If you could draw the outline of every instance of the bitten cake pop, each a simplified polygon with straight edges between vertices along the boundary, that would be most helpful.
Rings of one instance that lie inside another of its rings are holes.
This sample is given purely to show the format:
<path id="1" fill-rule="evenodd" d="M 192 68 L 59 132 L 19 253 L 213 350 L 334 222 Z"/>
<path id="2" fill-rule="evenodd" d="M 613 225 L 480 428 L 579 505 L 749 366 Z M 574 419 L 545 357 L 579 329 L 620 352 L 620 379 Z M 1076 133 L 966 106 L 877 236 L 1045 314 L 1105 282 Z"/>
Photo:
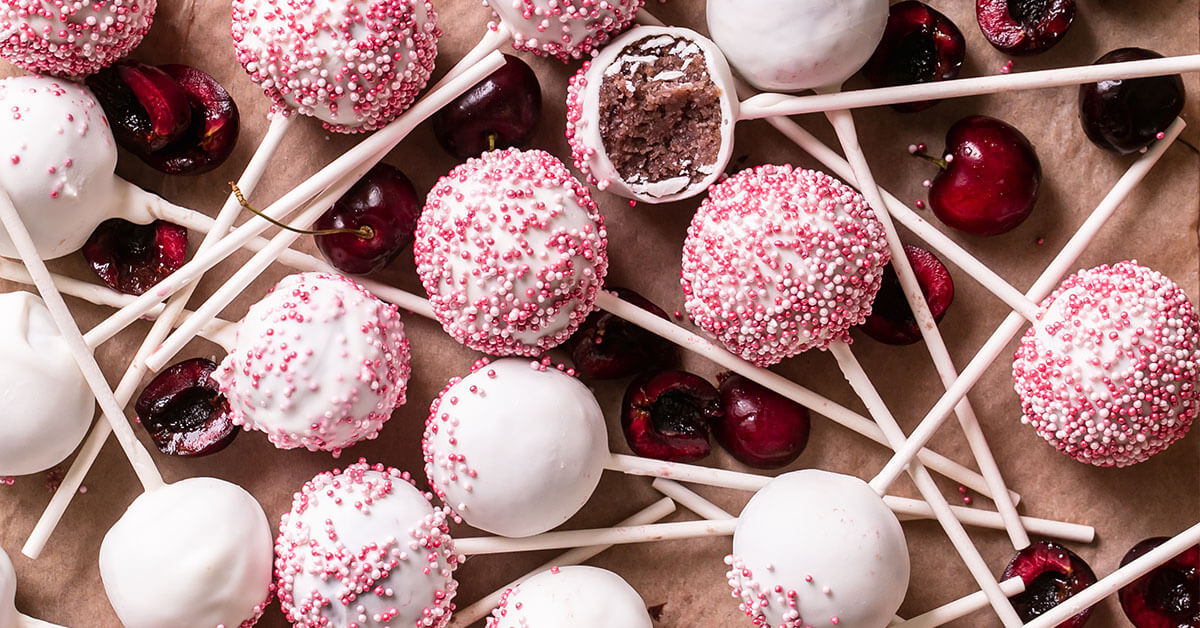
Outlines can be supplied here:
<path id="1" fill-rule="evenodd" d="M 582 58 L 631 24 L 645 0 L 615 0 L 600 2 L 593 0 L 487 0 L 497 21 L 488 26 L 494 30 L 506 27 L 512 32 L 514 49 L 555 58 L 565 61 Z"/>
<path id="2" fill-rule="evenodd" d="M 1098 466 L 1127 466 L 1144 461 L 1184 436 L 1200 409 L 1200 317 L 1182 289 L 1170 279 L 1133 261 L 1084 270 L 1070 276 L 1042 304 L 1039 320 L 1025 333 L 1013 363 L 1014 386 L 1022 401 L 1022 422 L 1032 425 L 1039 435 L 1070 458 Z"/>
<path id="3" fill-rule="evenodd" d="M 468 376 L 452 380 L 431 406 L 422 443 L 426 475 L 436 494 L 471 526 L 503 536 L 522 537 L 545 532 L 563 523 L 579 510 L 594 491 L 609 455 L 603 413 L 589 389 L 574 377 L 542 363 L 512 358 L 493 362 L 479 361 Z"/>
<path id="4" fill-rule="evenodd" d="M 291 512 L 283 515 L 275 547 L 278 594 L 286 618 L 299 627 L 346 626 L 442 627 L 448 623 L 457 584 L 452 575 L 458 563 L 446 524 L 446 512 L 430 505 L 430 497 L 415 488 L 408 474 L 382 465 L 369 465 L 361 460 L 342 471 L 324 472 L 305 484 L 294 496 Z"/>
<path id="5" fill-rule="evenodd" d="M 723 55 L 713 42 L 685 28 L 638 27 L 617 38 L 571 80 L 568 95 L 568 134 L 575 162 L 599 187 L 627 197 L 657 203 L 692 197 L 717 180 L 730 158 L 738 109 L 734 79 Z"/>
<path id="6" fill-rule="evenodd" d="M 435 10 L 430 0 L 305 0 L 290 2 L 267 0 L 233 0 L 232 33 L 239 62 L 283 112 L 293 110 L 322 120 L 328 129 L 340 132 L 373 131 L 385 125 L 410 106 L 432 73 L 440 35 Z"/>
<path id="7" fill-rule="evenodd" d="M 768 366 L 796 354 L 846 340 L 850 328 L 863 322 L 869 313 L 889 257 L 882 227 L 857 192 L 823 173 L 782 166 L 768 165 L 744 171 L 713 187 L 692 220 L 684 247 L 681 281 L 686 299 L 685 308 L 694 322 L 743 358 L 761 366 Z"/>
<path id="8" fill-rule="evenodd" d="M 157 7 L 157 0 L 3 0 L 0 4 L 0 56 L 20 67 L 35 73 L 76 78 L 92 74 L 122 58 L 138 45 L 149 30 Z"/>
<path id="9" fill-rule="evenodd" d="M 854 477 L 817 470 L 800 470 L 779 476 L 757 492 L 742 511 L 733 539 L 733 552 L 727 559 L 729 582 L 744 611 L 757 625 L 772 628 L 832 628 L 839 626 L 882 628 L 888 625 L 905 597 L 911 569 L 905 538 L 897 518 L 868 484 Z"/>
<path id="10" fill-rule="evenodd" d="M 211 478 L 192 478 L 147 491 L 136 499 L 105 536 L 100 549 L 99 564 L 105 591 L 122 624 L 130 628 L 177 628 L 183 626 L 252 626 L 268 603 L 271 592 L 272 543 L 270 524 L 255 498 L 235 484 Z"/>
<path id="11" fill-rule="evenodd" d="M 538 355 L 566 340 L 592 310 L 608 266 L 605 228 L 600 214 L 586 187 L 557 159 L 544 151 L 490 151 L 455 168 L 432 188 L 417 226 L 414 247 L 417 271 L 439 321 L 453 338 L 473 349 L 495 355 Z"/>
<path id="12" fill-rule="evenodd" d="M 384 303 L 347 277 L 324 273 L 303 273 L 285 277 L 265 297 L 252 306 L 238 327 L 236 345 L 212 375 L 229 402 L 234 423 L 264 432 L 275 446 L 286 449 L 300 447 L 337 453 L 359 441 L 375 437 L 396 407 L 403 405 L 410 372 L 409 344 L 396 307 Z"/>
<path id="13" fill-rule="evenodd" d="M 24 475 L 49 469 L 69 456 L 82 440 L 91 423 L 95 402 L 90 390 L 41 298 L 28 292 L 20 291 L 0 295 L 0 368 L 0 396 L 6 412 L 0 418 L 0 476 Z"/>
<path id="14" fill-rule="evenodd" d="M 551 567 L 503 593 L 500 604 L 488 619 L 486 628 L 531 628 L 565 626 L 576 628 L 650 628 L 652 623 L 643 599 L 622 577 L 608 570 L 587 566 Z"/>

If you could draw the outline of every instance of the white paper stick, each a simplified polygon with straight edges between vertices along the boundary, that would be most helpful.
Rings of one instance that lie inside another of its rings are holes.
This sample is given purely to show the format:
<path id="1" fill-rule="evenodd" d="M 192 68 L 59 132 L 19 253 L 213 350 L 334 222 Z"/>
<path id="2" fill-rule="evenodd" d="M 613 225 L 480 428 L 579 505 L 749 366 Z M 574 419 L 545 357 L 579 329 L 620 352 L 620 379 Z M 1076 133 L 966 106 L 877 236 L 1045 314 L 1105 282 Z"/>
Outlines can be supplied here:
<path id="1" fill-rule="evenodd" d="M 35 618 L 24 614 L 18 613 L 17 616 L 17 624 L 18 628 L 65 628 L 65 627 Z"/>
<path id="2" fill-rule="evenodd" d="M 501 21 L 497 29 L 488 28 L 480 41 L 449 70 L 430 91 L 434 91 L 442 87 L 447 83 L 457 77 L 468 68 L 479 62 L 493 52 L 497 51 L 512 38 L 511 31 L 505 23 Z"/>
<path id="3" fill-rule="evenodd" d="M 460 610 L 454 612 L 450 624 L 450 628 L 464 628 L 488 616 L 493 609 L 498 606 L 505 591 L 518 585 L 533 576 L 553 567 L 581 564 L 610 548 L 612 545 L 595 545 L 572 549 L 545 563 L 481 599 Z M 670 498 L 664 497 L 630 517 L 617 523 L 616 527 L 623 527 L 645 525 L 658 521 L 674 512 L 676 508 L 675 503 Z"/>
<path id="4" fill-rule="evenodd" d="M 934 512 L 935 516 L 971 574 L 987 597 L 997 615 L 1006 628 L 1018 628 L 1022 622 L 1007 597 L 1001 592 L 986 563 L 954 514 L 932 477 L 920 462 L 914 462 L 909 468 L 909 473 L 918 490 Z M 904 434 L 846 343 L 838 342 L 832 344 L 829 349 L 836 359 L 845 377 L 894 446 L 898 447 L 904 443 Z"/>
<path id="5" fill-rule="evenodd" d="M 474 555 L 549 550 L 599 545 L 628 544 L 718 536 L 731 536 L 736 526 L 736 520 L 716 521 L 704 520 L 578 530 L 554 531 L 522 538 L 494 537 L 473 537 L 454 540 L 456 552 L 466 556 Z"/>
<path id="6" fill-rule="evenodd" d="M 1197 523 L 1169 540 L 1069 598 L 1027 624 L 1024 628 L 1051 628 L 1107 597 L 1194 545 L 1200 544 L 1200 523 Z"/>
<path id="7" fill-rule="evenodd" d="M 0 189 L 0 220 L 25 264 L 68 348 L 96 398 L 106 419 L 110 424 L 144 489 L 148 491 L 161 487 L 164 483 L 149 453 L 137 439 L 127 418 L 107 382 L 94 356 L 89 349 L 62 296 L 55 287 L 44 261 L 38 256 L 36 247 L 6 190 Z"/>
<path id="8" fill-rule="evenodd" d="M 834 111 L 937 99 L 943 99 L 1015 91 L 1076 85 L 1101 81 L 1165 75 L 1200 71 L 1200 54 L 1145 60 L 996 75 L 809 96 L 791 96 L 780 94 L 764 94 L 750 98 L 742 104 L 741 119 L 751 119 Z"/>
<path id="9" fill-rule="evenodd" d="M 1040 302 L 1049 295 L 1118 207 L 1158 161 L 1182 130 L 1185 124 L 1178 118 L 1167 130 L 1163 138 L 1150 146 L 1148 151 L 1136 160 L 1067 243 L 1026 294 L 1033 301 Z M 1006 318 L 961 373 L 954 383 L 926 415 L 893 457 L 878 474 L 877 479 L 884 485 L 890 485 L 903 470 L 917 451 L 927 443 L 956 405 L 979 379 L 994 360 L 1002 354 L 1010 341 L 1024 326 L 1024 318 L 1014 312 Z"/>
<path id="10" fill-rule="evenodd" d="M 736 519 L 736 517 L 676 481 L 663 478 L 657 478 L 652 482 L 652 487 L 699 516 L 711 520 L 717 520 Z"/>
<path id="11" fill-rule="evenodd" d="M 988 606 L 986 595 L 981 590 L 959 599 L 938 607 L 905 621 L 891 624 L 891 628 L 934 628 L 962 618 Z M 999 583 L 1000 590 L 1007 596 L 1017 595 L 1026 589 L 1021 577 L 1014 577 Z"/>

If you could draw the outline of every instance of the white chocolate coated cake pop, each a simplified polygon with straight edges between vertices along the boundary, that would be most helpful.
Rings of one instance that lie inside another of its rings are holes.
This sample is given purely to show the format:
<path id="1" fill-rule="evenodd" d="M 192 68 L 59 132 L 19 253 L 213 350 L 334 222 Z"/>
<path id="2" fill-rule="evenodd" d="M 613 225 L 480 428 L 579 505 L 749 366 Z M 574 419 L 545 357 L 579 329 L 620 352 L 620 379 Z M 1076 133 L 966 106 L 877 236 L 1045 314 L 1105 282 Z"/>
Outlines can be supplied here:
<path id="1" fill-rule="evenodd" d="M 733 553 L 726 558 L 729 582 L 742 610 L 759 626 L 770 628 L 883 628 L 889 625 L 906 594 L 911 564 L 904 535 L 897 518 L 870 486 L 858 478 L 814 469 L 789 472 L 774 479 L 756 493 L 742 511 L 733 538 Z"/>
<path id="2" fill-rule="evenodd" d="M 12 198 L 43 259 L 53 259 L 78 250 L 101 222 L 110 216 L 117 190 L 114 174 L 117 158 L 116 146 L 101 107 L 89 90 L 65 81 L 41 77 L 25 76 L 0 79 L 0 136 L 5 138 L 4 153 L 0 153 L 0 183 Z M 0 229 L 0 256 L 15 258 L 19 257 L 6 232 Z"/>
<path id="3" fill-rule="evenodd" d="M 590 390 L 574 377 L 541 362 L 510 358 L 493 362 L 479 361 L 467 377 L 452 380 L 432 405 L 422 443 L 426 476 L 435 493 L 471 526 L 503 536 L 520 537 L 543 533 L 565 522 L 585 504 L 597 485 L 608 457 L 607 433 L 602 412 Z"/>
<path id="4" fill-rule="evenodd" d="M 601 216 L 586 187 L 554 156 L 539 150 L 508 150 L 488 152 L 455 168 L 435 184 L 418 221 L 413 249 L 418 273 L 439 322 L 453 338 L 473 349 L 493 355 L 539 355 L 565 341 L 589 315 L 608 268 L 606 233 Z"/>
<path id="5" fill-rule="evenodd" d="M 563 61 L 584 58 L 613 35 L 628 27 L 644 4 L 644 0 L 486 0 L 496 19 L 511 30 L 515 49 L 545 56 L 555 57 Z M 493 29 L 503 27 L 494 23 L 488 26 Z"/>
<path id="6" fill-rule="evenodd" d="M 458 562 L 447 527 L 445 510 L 432 507 L 429 495 L 414 488 L 408 474 L 382 465 L 368 465 L 362 460 L 342 471 L 325 472 L 315 477 L 294 495 L 291 511 L 282 517 L 275 548 L 278 595 L 285 614 L 294 625 L 306 627 L 355 626 L 359 628 L 392 627 L 442 627 L 448 623 L 457 584 L 452 576 Z"/>
<path id="7" fill-rule="evenodd" d="M 16 583 L 15 570 L 6 552 L 0 547 L 0 628 L 19 628 L 19 617 L 15 605 Z"/>
<path id="8" fill-rule="evenodd" d="M 707 22 L 710 34 L 737 72 L 755 87 L 768 91 L 794 91 L 817 88 L 836 88 L 861 68 L 873 53 L 883 35 L 889 12 L 889 0 L 707 0 Z"/>
<path id="9" fill-rule="evenodd" d="M 1037 433 L 1058 450 L 1076 460 L 1098 466 L 1127 466 L 1146 460 L 1185 435 L 1200 409 L 1200 317 L 1182 289 L 1167 277 L 1132 261 L 1084 270 L 1068 277 L 1041 305 L 1038 320 L 1025 334 L 1013 360 L 1013 384 L 1022 402 L 1022 422 L 1033 426 Z"/>
<path id="10" fill-rule="evenodd" d="M 252 306 L 238 327 L 235 346 L 212 375 L 229 402 L 233 423 L 264 432 L 275 446 L 286 449 L 300 447 L 337 453 L 361 440 L 374 438 L 397 406 L 403 405 L 410 372 L 409 344 L 396 307 L 383 302 L 355 282 L 341 275 L 312 272 L 286 276 L 261 300 Z"/>
<path id="11" fill-rule="evenodd" d="M 500 604 L 488 619 L 486 628 L 556 628 L 569 626 L 573 628 L 651 628 L 652 622 L 642 598 L 626 581 L 617 574 L 607 570 L 589 566 L 551 567 L 503 593 Z"/>
<path id="12" fill-rule="evenodd" d="M 283 111 L 293 110 L 322 120 L 328 129 L 340 132 L 358 132 L 379 129 L 407 109 L 424 87 L 434 67 L 439 36 L 436 13 L 430 0 L 292 0 L 284 3 L 273 0 L 233 0 L 232 31 L 237 57 L 250 76 Z"/>
<path id="13" fill-rule="evenodd" d="M 92 74 L 124 57 L 139 44 L 150 28 L 157 6 L 157 0 L 1 0 L 0 5 L 0 56 L 20 67 L 34 73 L 76 78 Z"/>
<path id="14" fill-rule="evenodd" d="M 646 202 L 662 203 L 694 196 L 716 181 L 731 157 L 738 106 L 734 79 L 723 55 L 713 42 L 686 28 L 638 26 L 614 40 L 572 78 L 567 96 L 568 112 L 567 134 L 575 163 L 599 189 Z"/>
<path id="15" fill-rule="evenodd" d="M 81 442 L 91 423 L 96 401 L 43 301 L 29 292 L 20 291 L 0 295 L 0 399 L 5 410 L 0 419 L 0 476 L 24 475 L 49 469 L 67 458 Z"/>
<path id="16" fill-rule="evenodd" d="M 768 165 L 743 171 L 712 187 L 692 220 L 684 246 L 681 278 L 687 313 L 697 325 L 720 340 L 730 351 L 759 366 L 768 366 L 802 352 L 845 340 L 851 327 L 861 324 L 870 313 L 874 297 L 881 284 L 883 269 L 890 259 L 883 227 L 861 197 L 849 187 L 823 173 L 783 166 Z"/>
<path id="17" fill-rule="evenodd" d="M 190 478 L 152 490 L 140 495 L 105 536 L 99 552 L 100 573 L 109 600 L 125 628 L 206 628 L 216 626 L 249 628 L 261 615 L 272 590 L 272 539 L 270 526 L 260 505 L 250 494 L 234 484 L 213 478 Z"/>

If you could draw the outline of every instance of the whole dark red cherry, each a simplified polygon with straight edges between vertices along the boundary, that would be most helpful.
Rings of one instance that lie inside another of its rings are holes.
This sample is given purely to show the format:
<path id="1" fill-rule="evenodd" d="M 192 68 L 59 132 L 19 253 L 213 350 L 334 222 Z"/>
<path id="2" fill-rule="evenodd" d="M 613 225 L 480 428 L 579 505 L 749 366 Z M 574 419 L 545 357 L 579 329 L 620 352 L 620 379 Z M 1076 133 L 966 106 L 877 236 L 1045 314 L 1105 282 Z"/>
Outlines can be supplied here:
<path id="1" fill-rule="evenodd" d="M 695 374 L 674 370 L 645 373 L 632 381 L 625 394 L 622 407 L 622 427 L 628 444 L 635 455 L 662 460 L 676 462 L 690 462 L 706 457 L 711 451 L 709 440 L 709 424 L 720 416 L 721 408 L 718 392 L 708 381 Z"/>
<path id="2" fill-rule="evenodd" d="M 435 114 L 433 118 L 433 129 L 438 142 L 448 153 L 461 160 L 476 157 L 490 150 L 512 147 L 524 148 L 532 138 L 540 121 L 542 101 L 540 86 L 535 73 L 525 62 L 511 55 L 505 55 L 505 65 L 477 84 Z"/>
<path id="3" fill-rule="evenodd" d="M 217 366 L 214 362 L 201 358 L 194 358 L 172 365 L 154 378 L 140 394 L 135 404 L 135 410 L 140 422 L 148 431 L 156 445 L 163 453 L 180 456 L 201 456 L 215 453 L 229 445 L 241 429 L 233 424 L 227 400 L 219 391 L 218 385 L 210 376 Z"/>
<path id="4" fill-rule="evenodd" d="M 933 178 L 929 193 L 929 206 L 940 220 L 951 227 L 972 235 L 997 235 L 1014 229 L 1030 215 L 1038 197 L 1041 177 L 1041 166 L 1033 146 L 1021 132 L 1002 121 L 984 116 L 969 116 L 956 122 L 947 133 L 944 160 L 921 155 L 938 164 L 942 170 Z"/>
<path id="5" fill-rule="evenodd" d="M 1175 75 L 1106 81 L 1081 85 L 1079 91 L 1079 117 L 1087 137 L 1099 147 L 1123 154 L 1139 151 L 1157 139 L 1181 112 L 1185 102 L 1185 92 L 1181 75 Z M 1121 48 L 1102 55 L 1094 64 L 1100 64 L 1161 58 L 1162 54 L 1141 48 Z"/>
<path id="6" fill-rule="evenodd" d="M 175 175 L 195 175 L 211 171 L 221 165 L 233 151 L 239 134 L 240 116 L 235 102 L 225 89 L 210 75 L 190 66 L 174 64 L 160 66 L 163 71 L 177 81 L 186 94 L 191 113 L 191 123 L 182 136 L 163 148 L 145 155 L 139 155 L 147 164 L 164 173 Z"/>
<path id="7" fill-rule="evenodd" d="M 751 467 L 762 469 L 774 469 L 786 466 L 796 460 L 806 447 L 810 431 L 810 418 L 808 410 L 790 399 L 738 374 L 728 373 L 720 377 L 720 394 L 722 413 L 713 423 L 713 433 L 718 443 L 739 461 Z"/>
<path id="8" fill-rule="evenodd" d="M 141 158 L 161 149 L 181 138 L 191 125 L 192 112 L 187 93 L 179 83 L 161 68 L 130 60 L 123 60 L 87 78 L 85 83 L 92 90 L 110 122 L 114 138 L 118 144 Z"/>
<path id="9" fill-rule="evenodd" d="M 888 22 L 882 38 L 874 53 L 863 68 L 863 75 L 877 87 L 884 87 L 947 80 L 957 77 L 965 58 L 966 46 L 962 33 L 949 18 L 925 4 L 915 0 L 908 0 L 890 6 Z M 936 104 L 937 99 L 917 102 L 896 104 L 892 108 L 902 112 L 914 112 L 926 109 Z"/>
<path id="10" fill-rule="evenodd" d="M 981 30 L 988 42 L 999 50 L 1011 55 L 1030 55 L 1046 51 L 1064 37 L 1072 23 L 1076 13 L 1075 0 L 976 0 L 977 19 Z"/>
<path id="11" fill-rule="evenodd" d="M 572 359 L 577 372 L 583 377 L 593 379 L 616 379 L 668 366 L 678 357 L 675 346 L 662 338 L 608 312 L 598 310 L 590 314 L 572 338 Z M 608 288 L 621 298 L 664 319 L 669 320 L 666 312 L 635 291 L 624 288 Z"/>
<path id="12" fill-rule="evenodd" d="M 1094 571 L 1079 556 L 1058 543 L 1042 541 L 1020 550 L 1014 557 L 1004 571 L 1003 578 L 1021 577 L 1026 587 L 1024 592 L 1011 597 L 1014 607 L 1023 622 L 1029 622 L 1096 582 Z M 1085 624 L 1092 611 L 1090 607 L 1059 624 L 1056 628 L 1079 628 Z"/>
<path id="13" fill-rule="evenodd" d="M 315 236 L 315 242 L 330 264 L 343 272 L 351 274 L 368 274 L 383 269 L 406 247 L 412 244 L 416 225 L 421 209 L 414 186 L 403 173 L 391 165 L 378 163 L 314 223 L 316 229 L 353 229 L 368 228 L 371 236 L 365 237 L 352 233 L 344 233 Z"/>
<path id="14" fill-rule="evenodd" d="M 1194 545 L 1118 591 L 1118 596 L 1124 613 L 1136 628 L 1200 628 L 1200 545 Z M 1123 567 L 1167 541 L 1167 537 L 1156 537 L 1139 542 L 1122 559 L 1119 565 Z"/>
<path id="15" fill-rule="evenodd" d="M 912 344 L 922 339 L 921 331 L 905 296 L 893 266 L 890 264 L 884 268 L 882 285 L 875 298 L 871 313 L 861 327 L 863 332 L 874 339 L 887 344 L 900 345 Z M 936 321 L 940 322 L 954 297 L 954 285 L 950 273 L 941 261 L 930 251 L 911 245 L 905 245 L 904 249 L 930 310 Z"/>
<path id="16" fill-rule="evenodd" d="M 160 220 L 146 225 L 139 225 L 114 217 L 101 223 L 83 246 L 82 253 L 95 273 L 110 287 L 125 294 L 140 295 L 180 268 L 185 262 L 187 250 L 187 231 L 184 227 Z"/>

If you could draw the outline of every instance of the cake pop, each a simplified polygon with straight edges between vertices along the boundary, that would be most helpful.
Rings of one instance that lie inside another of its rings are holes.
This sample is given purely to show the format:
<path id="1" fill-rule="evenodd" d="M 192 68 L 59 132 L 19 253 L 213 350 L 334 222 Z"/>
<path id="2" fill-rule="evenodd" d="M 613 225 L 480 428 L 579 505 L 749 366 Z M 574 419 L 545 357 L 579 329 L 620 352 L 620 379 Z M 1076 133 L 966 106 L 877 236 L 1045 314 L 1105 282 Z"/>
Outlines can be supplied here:
<path id="1" fill-rule="evenodd" d="M 644 4 L 644 0 L 614 0 L 603 2 L 586 0 L 486 0 L 496 19 L 488 27 L 493 30 L 507 29 L 511 31 L 514 49 L 556 58 L 564 62 L 585 57 L 612 36 L 628 27 Z"/>
<path id="2" fill-rule="evenodd" d="M 347 277 L 323 273 L 305 273 L 284 277 L 265 298 L 253 305 L 238 327 L 236 344 L 212 376 L 228 399 L 234 424 L 265 432 L 276 447 L 331 451 L 335 454 L 359 441 L 374 438 L 397 406 L 403 405 L 410 372 L 409 344 L 396 307 L 384 303 Z"/>
<path id="3" fill-rule="evenodd" d="M 606 628 L 612 626 L 627 628 L 651 628 L 652 622 L 642 598 L 622 577 L 608 570 L 587 566 L 551 567 L 503 593 L 499 606 L 488 619 L 486 628 L 521 628 L 541 626 L 571 626 L 575 628 Z"/>
<path id="4" fill-rule="evenodd" d="M 417 227 L 413 249 L 419 276 L 439 321 L 450 335 L 470 348 L 494 355 L 537 355 L 565 341 L 589 314 L 607 271 L 606 233 L 601 215 L 585 186 L 573 177 L 562 163 L 544 151 L 509 150 L 488 152 L 461 165 L 439 180 L 429 194 Z"/>
<path id="5" fill-rule="evenodd" d="M 56 0 L 49 2 L 42 0 L 4 0 L 0 5 L 0 56 L 20 67 L 34 73 L 76 78 L 92 74 L 124 57 L 139 44 L 150 28 L 157 6 L 157 0 Z"/>
<path id="6" fill-rule="evenodd" d="M 343 470 L 318 474 L 295 494 L 291 511 L 282 517 L 275 545 L 278 595 L 286 617 L 297 626 L 428 626 L 439 628 L 448 624 L 456 589 L 453 573 L 458 563 L 446 524 L 446 512 L 431 505 L 429 496 L 416 489 L 407 473 L 361 460 Z"/>

